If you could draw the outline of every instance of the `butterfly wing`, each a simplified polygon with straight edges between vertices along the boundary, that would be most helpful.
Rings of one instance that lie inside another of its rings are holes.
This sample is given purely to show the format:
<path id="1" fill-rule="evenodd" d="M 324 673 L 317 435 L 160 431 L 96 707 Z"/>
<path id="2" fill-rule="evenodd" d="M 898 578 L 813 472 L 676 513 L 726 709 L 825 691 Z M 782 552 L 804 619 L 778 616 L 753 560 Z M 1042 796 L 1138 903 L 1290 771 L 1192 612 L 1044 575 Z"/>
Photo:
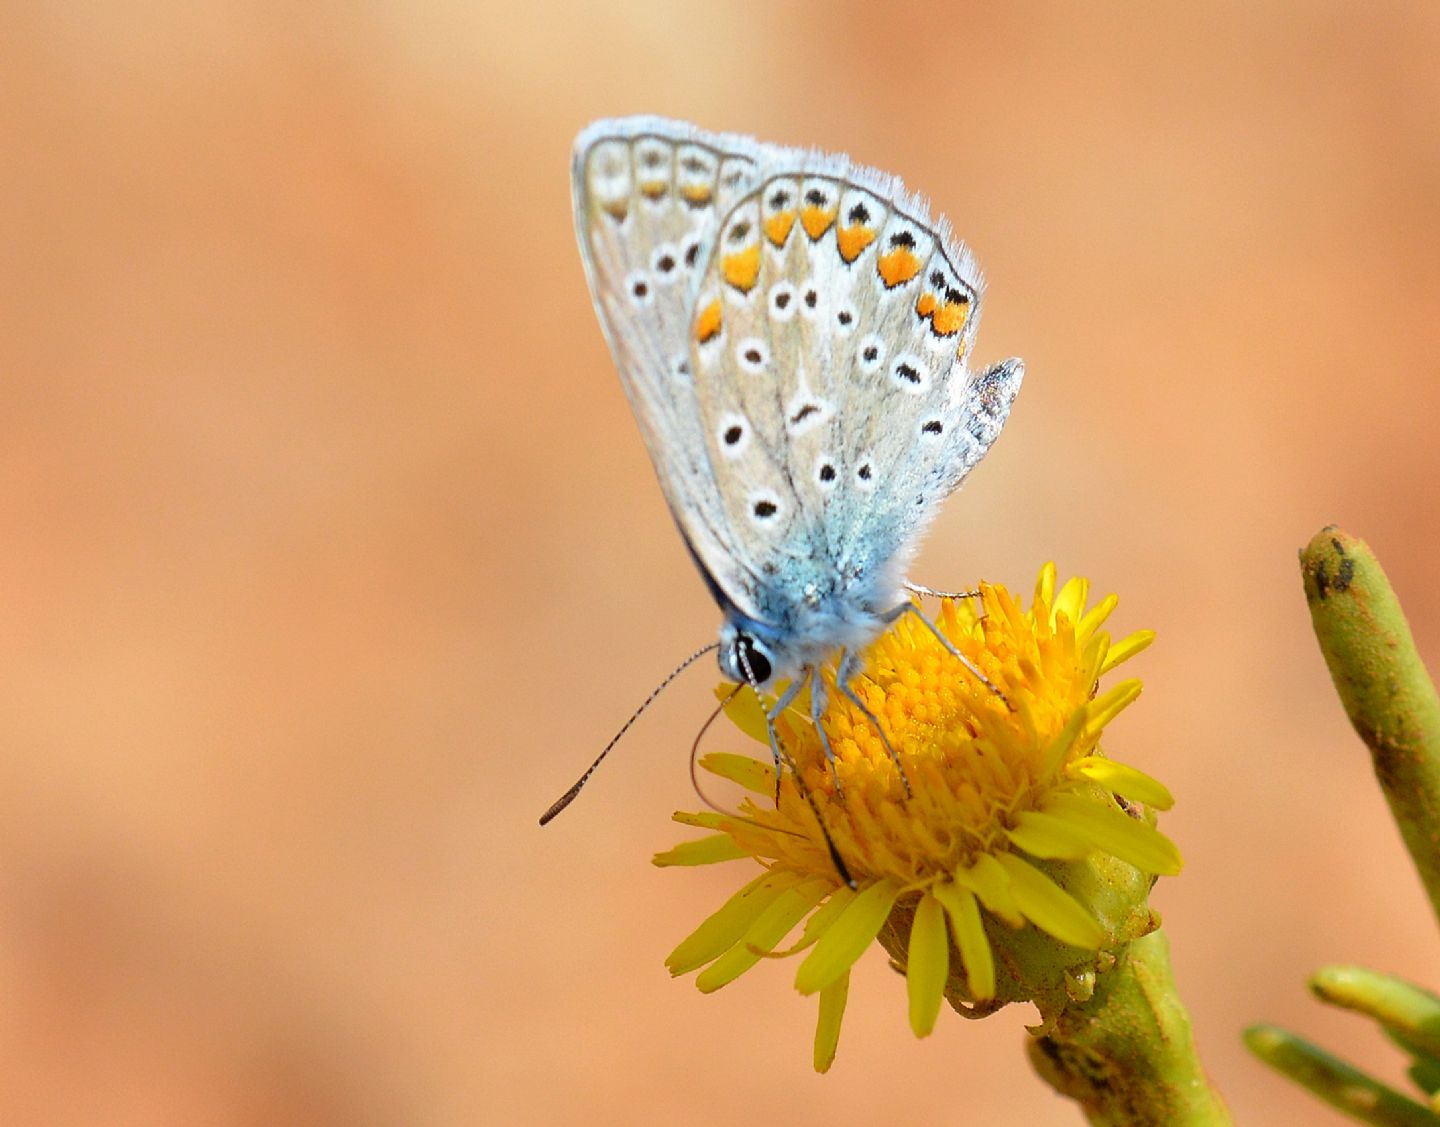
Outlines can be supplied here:
<path id="1" fill-rule="evenodd" d="M 739 555 L 717 491 L 696 403 L 689 344 L 695 295 L 723 215 L 760 180 L 768 149 L 745 138 L 711 134 L 684 124 L 651 116 L 598 121 L 579 134 L 573 151 L 572 182 L 577 233 L 592 297 L 624 386 L 671 511 L 717 596 L 753 613 L 744 596 L 751 584 L 733 573 Z"/>
<path id="2" fill-rule="evenodd" d="M 790 152 L 724 218 L 695 297 L 691 353 L 701 430 L 742 572 L 760 585 L 750 598 L 766 621 L 804 622 L 795 604 L 809 587 L 823 632 L 834 618 L 863 618 L 894 607 L 907 558 L 938 506 L 994 442 L 1023 372 L 1018 360 L 974 377 L 966 364 L 978 320 L 983 283 L 972 258 L 897 180 L 836 157 Z"/>

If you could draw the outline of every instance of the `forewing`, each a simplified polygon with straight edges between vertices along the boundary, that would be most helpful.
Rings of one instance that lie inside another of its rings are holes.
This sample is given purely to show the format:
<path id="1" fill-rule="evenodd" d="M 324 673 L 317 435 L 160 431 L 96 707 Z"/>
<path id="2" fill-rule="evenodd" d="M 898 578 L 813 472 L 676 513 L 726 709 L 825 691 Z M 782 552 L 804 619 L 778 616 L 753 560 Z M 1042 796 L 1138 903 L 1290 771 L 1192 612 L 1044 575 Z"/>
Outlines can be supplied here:
<path id="1" fill-rule="evenodd" d="M 736 556 L 719 502 L 696 404 L 689 345 L 694 295 L 722 216 L 759 181 L 765 147 L 743 138 L 714 135 L 658 117 L 599 121 L 582 132 L 575 145 L 572 178 L 577 233 L 592 297 L 623 383 L 670 508 L 709 578 L 743 608 L 744 578 L 731 574 Z"/>

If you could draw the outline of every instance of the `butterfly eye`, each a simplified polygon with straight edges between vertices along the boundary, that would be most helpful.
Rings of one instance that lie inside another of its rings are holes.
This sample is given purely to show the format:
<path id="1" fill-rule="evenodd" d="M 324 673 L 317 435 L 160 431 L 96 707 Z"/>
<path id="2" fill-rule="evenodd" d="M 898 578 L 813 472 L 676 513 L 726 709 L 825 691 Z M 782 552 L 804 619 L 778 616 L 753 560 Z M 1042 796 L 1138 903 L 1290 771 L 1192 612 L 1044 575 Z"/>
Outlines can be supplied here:
<path id="1" fill-rule="evenodd" d="M 740 670 L 747 675 L 747 680 L 752 677 L 756 684 L 763 685 L 768 682 L 773 672 L 772 664 L 757 642 L 748 635 L 740 634 L 736 640 L 736 663 Z"/>

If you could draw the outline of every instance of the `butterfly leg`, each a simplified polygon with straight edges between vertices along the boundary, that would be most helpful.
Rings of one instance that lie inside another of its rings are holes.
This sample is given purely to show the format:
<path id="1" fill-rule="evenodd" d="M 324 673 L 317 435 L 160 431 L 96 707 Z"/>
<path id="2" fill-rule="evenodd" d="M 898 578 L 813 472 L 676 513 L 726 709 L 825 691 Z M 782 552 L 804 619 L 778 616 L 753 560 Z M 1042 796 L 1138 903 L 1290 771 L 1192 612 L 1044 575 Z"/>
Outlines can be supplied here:
<path id="1" fill-rule="evenodd" d="M 765 714 L 766 726 L 774 763 L 775 777 L 775 800 L 778 808 L 782 771 L 782 755 L 775 726 L 775 722 L 791 704 L 810 678 L 810 670 L 807 666 L 804 676 L 793 682 L 782 692 L 773 705 Z M 795 766 L 791 764 L 793 772 Z"/>
<path id="2" fill-rule="evenodd" d="M 979 590 L 951 592 L 938 590 L 922 585 L 906 581 L 904 585 L 906 589 L 917 595 L 942 599 L 965 599 L 978 598 L 981 594 Z"/>
<path id="3" fill-rule="evenodd" d="M 1008 701 L 1004 694 L 967 658 L 951 642 L 938 628 L 936 624 L 915 604 L 907 601 L 890 612 L 888 620 L 893 622 L 908 612 L 914 615 L 932 632 L 949 654 L 959 661 L 988 689 L 1008 705 Z"/>
<path id="4" fill-rule="evenodd" d="M 842 693 L 866 718 L 876 731 L 883 745 L 896 767 L 908 798 L 913 793 L 904 767 L 878 718 L 851 687 L 850 681 L 862 671 L 863 659 L 857 654 L 842 650 L 837 672 L 836 682 Z"/>
<path id="5" fill-rule="evenodd" d="M 775 800 L 778 809 L 782 764 L 788 764 L 797 788 L 804 797 L 816 819 L 837 872 L 848 888 L 855 890 L 857 886 L 826 827 L 814 797 L 793 760 L 782 753 L 774 721 L 793 701 L 813 674 L 813 670 L 807 667 L 804 677 L 793 683 L 782 693 L 771 709 L 765 712 L 766 729 L 776 770 L 776 791 Z"/>
<path id="6" fill-rule="evenodd" d="M 819 738 L 831 772 L 837 798 L 843 800 L 843 789 L 838 776 L 835 757 L 830 740 L 822 721 L 826 706 L 826 692 L 819 669 L 814 667 L 807 667 L 807 675 L 810 679 L 811 687 L 811 718 L 812 724 Z"/>

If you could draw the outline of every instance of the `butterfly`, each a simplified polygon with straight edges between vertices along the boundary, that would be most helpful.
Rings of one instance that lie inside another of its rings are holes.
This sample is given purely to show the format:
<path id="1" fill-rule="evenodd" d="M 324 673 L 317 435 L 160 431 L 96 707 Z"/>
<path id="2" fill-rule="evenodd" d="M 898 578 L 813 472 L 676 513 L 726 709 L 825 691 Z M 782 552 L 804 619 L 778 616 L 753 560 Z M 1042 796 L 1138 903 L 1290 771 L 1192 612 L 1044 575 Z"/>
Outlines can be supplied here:
<path id="1" fill-rule="evenodd" d="M 772 722 L 809 683 L 816 730 L 826 702 L 821 666 L 835 659 L 834 685 L 881 728 L 850 684 L 863 669 L 862 650 L 902 613 L 918 613 L 957 659 L 965 660 L 908 596 L 905 571 L 939 506 L 987 452 L 1006 421 L 1024 373 L 1018 358 L 975 372 L 969 366 L 984 284 L 973 257 L 898 179 L 835 155 L 774 145 L 658 117 L 599 120 L 580 132 L 574 147 L 572 179 L 576 232 L 594 305 L 674 521 L 724 618 L 715 645 L 722 675 L 757 691 L 784 686 L 767 711 L 778 786 L 781 757 Z M 589 772 L 541 821 L 557 814 L 589 777 Z"/>

